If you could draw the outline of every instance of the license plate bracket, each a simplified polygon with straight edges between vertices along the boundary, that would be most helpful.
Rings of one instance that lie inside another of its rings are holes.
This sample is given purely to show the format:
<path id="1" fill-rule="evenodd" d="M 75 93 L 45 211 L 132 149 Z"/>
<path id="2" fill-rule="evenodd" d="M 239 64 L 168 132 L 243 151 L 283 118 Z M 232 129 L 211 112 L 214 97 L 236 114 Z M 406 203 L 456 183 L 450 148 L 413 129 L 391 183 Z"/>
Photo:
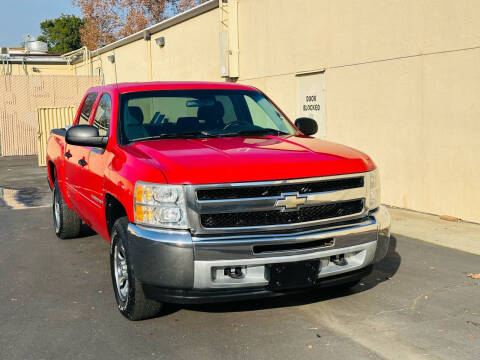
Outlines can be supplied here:
<path id="1" fill-rule="evenodd" d="M 269 264 L 268 266 L 270 277 L 268 287 L 273 290 L 301 288 L 313 286 L 316 282 L 320 267 L 320 260 L 307 260 L 305 261 Z"/>

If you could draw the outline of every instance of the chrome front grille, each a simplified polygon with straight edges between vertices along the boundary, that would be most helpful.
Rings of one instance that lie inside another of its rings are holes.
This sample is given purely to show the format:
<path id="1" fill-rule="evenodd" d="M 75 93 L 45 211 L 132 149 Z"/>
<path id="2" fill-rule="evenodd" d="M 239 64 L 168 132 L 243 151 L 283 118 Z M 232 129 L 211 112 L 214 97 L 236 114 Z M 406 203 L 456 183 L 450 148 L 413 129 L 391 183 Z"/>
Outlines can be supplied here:
<path id="1" fill-rule="evenodd" d="M 197 185 L 187 186 L 188 210 L 193 232 L 197 234 L 228 233 L 248 231 L 257 232 L 294 228 L 300 228 L 349 220 L 364 216 L 367 212 L 365 207 L 368 191 L 365 179 L 366 173 L 348 175 L 301 179 L 261 182 Z"/>
<path id="2" fill-rule="evenodd" d="M 360 188 L 364 186 L 364 176 L 355 176 L 355 177 L 318 181 L 304 183 L 264 186 L 224 188 L 197 189 L 197 199 L 201 201 L 206 200 L 243 199 L 241 198 L 263 198 L 273 196 L 279 196 L 283 193 L 290 193 L 290 192 L 302 194 L 344 190 L 355 188 Z"/>
<path id="3" fill-rule="evenodd" d="M 257 211 L 234 213 L 206 214 L 201 214 L 201 223 L 204 228 L 219 228 L 246 227 L 303 223 L 312 221 L 336 218 L 359 213 L 363 211 L 363 200 L 348 201 L 326 204 L 318 206 L 303 207 L 298 209 L 298 211 L 283 211 L 279 210 L 261 211 Z"/>

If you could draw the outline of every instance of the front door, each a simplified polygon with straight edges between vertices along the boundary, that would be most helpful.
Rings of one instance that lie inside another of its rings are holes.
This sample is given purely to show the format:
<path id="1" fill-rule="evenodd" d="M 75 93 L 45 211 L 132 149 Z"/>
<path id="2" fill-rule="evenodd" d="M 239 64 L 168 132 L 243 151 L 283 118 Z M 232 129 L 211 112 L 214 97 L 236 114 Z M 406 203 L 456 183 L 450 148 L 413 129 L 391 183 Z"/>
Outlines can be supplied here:
<path id="1" fill-rule="evenodd" d="M 85 179 L 85 186 L 83 190 L 87 201 L 88 210 L 90 214 L 89 218 L 91 222 L 90 226 L 97 232 L 105 228 L 105 206 L 104 177 L 107 166 L 111 159 L 112 155 L 108 150 L 99 148 L 89 148 L 87 156 L 87 161 Z M 92 125 L 98 128 L 100 136 L 109 136 L 109 129 L 110 123 L 112 102 L 111 97 L 108 93 L 103 93 L 94 112 Z"/>
<path id="2" fill-rule="evenodd" d="M 65 162 L 66 188 L 68 196 L 77 213 L 81 215 L 84 219 L 84 204 L 85 202 L 82 195 L 85 184 L 85 175 L 87 162 L 88 160 L 89 148 L 81 146 L 66 144 L 65 149 Z M 84 99 L 78 116 L 74 123 L 74 126 L 81 125 L 88 125 L 90 121 L 90 116 L 97 97 L 97 93 L 89 93 Z"/>

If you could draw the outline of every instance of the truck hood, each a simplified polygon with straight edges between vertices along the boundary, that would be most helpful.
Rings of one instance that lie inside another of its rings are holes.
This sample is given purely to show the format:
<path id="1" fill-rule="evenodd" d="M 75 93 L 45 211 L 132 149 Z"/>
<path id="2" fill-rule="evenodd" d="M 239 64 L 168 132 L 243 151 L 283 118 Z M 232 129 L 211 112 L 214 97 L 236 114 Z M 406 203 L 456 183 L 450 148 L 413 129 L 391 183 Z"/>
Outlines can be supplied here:
<path id="1" fill-rule="evenodd" d="M 124 148 L 131 155 L 162 171 L 168 183 L 175 184 L 198 184 L 261 181 L 336 175 L 361 172 L 372 170 L 375 166 L 371 159 L 364 153 L 342 145 L 303 136 L 268 136 L 264 137 L 236 137 L 185 139 L 167 139 L 137 142 Z"/>

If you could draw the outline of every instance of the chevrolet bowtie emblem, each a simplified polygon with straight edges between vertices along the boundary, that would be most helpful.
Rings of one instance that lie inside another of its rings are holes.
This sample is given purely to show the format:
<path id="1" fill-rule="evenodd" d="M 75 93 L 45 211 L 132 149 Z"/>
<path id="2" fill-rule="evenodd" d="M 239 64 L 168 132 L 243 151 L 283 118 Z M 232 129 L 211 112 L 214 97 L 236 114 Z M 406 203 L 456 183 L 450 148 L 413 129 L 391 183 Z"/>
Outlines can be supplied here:
<path id="1" fill-rule="evenodd" d="M 298 193 L 287 193 L 285 194 L 281 194 L 282 198 L 277 200 L 275 204 L 275 207 L 280 207 L 283 211 L 288 210 L 295 210 L 299 208 L 300 206 L 304 205 L 306 201 L 306 197 L 300 197 Z"/>

